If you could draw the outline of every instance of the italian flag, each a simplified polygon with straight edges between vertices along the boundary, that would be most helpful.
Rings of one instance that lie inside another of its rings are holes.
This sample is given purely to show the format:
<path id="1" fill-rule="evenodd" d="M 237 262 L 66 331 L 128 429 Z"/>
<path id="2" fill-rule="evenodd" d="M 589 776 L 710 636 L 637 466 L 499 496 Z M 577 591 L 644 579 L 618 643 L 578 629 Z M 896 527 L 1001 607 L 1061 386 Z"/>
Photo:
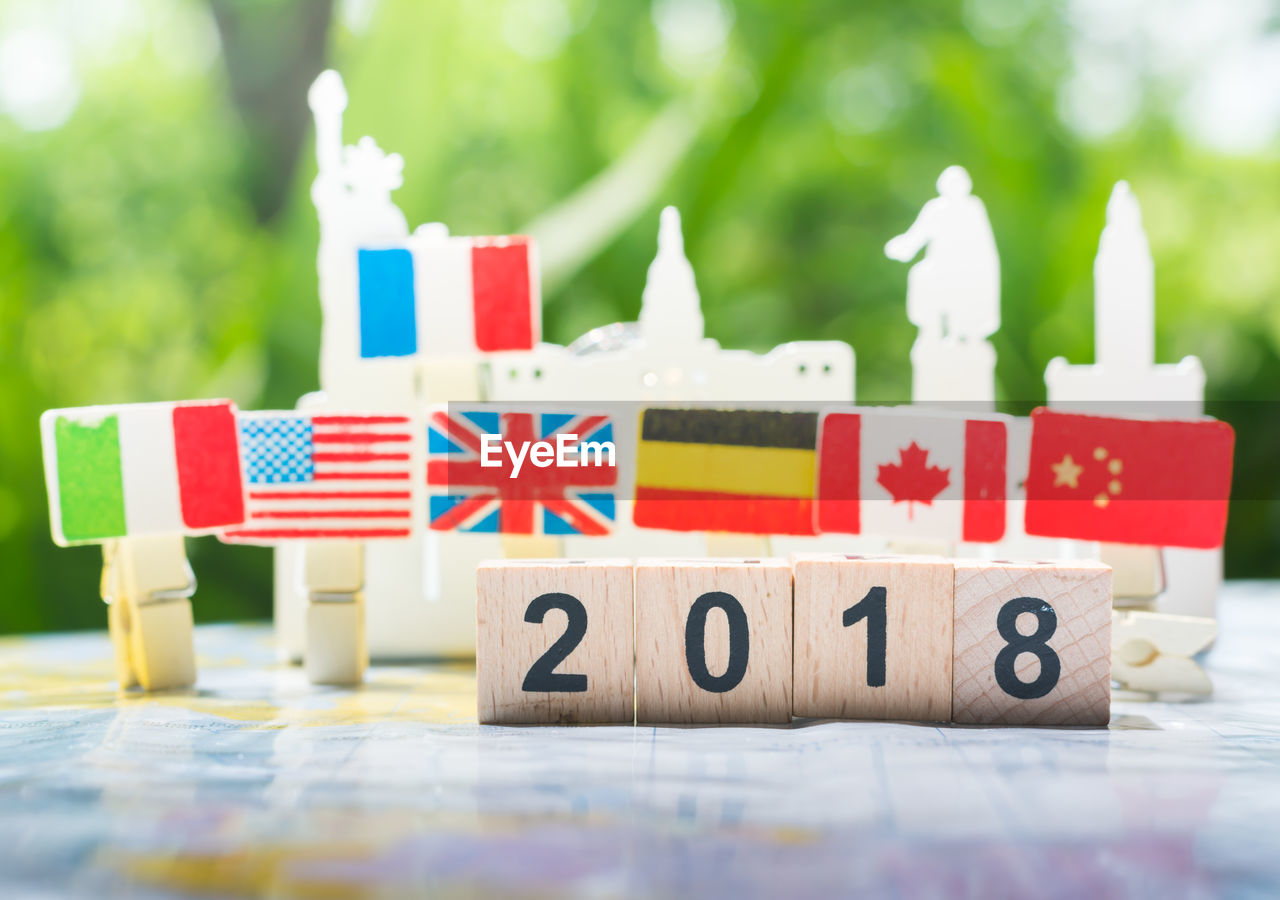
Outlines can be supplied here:
<path id="1" fill-rule="evenodd" d="M 245 500 L 239 459 L 235 410 L 229 401 L 170 402 L 48 410 L 40 419 L 53 540 L 60 545 L 100 542 L 127 536 L 200 533 L 243 523 Z"/>

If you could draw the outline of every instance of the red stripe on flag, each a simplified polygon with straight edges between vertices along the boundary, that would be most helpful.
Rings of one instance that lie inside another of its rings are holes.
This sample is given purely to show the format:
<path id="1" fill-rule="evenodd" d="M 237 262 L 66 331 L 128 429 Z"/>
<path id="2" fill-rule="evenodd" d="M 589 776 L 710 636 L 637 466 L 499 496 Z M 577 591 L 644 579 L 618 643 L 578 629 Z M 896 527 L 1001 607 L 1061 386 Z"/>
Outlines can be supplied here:
<path id="1" fill-rule="evenodd" d="M 341 452 L 317 452 L 312 455 L 313 462 L 360 462 L 383 461 L 409 461 L 409 453 Z"/>
<path id="2" fill-rule="evenodd" d="M 407 424 L 409 420 L 408 416 L 374 415 L 312 415 L 312 423 L 318 425 L 369 425 L 392 424 Z"/>
<path id="3" fill-rule="evenodd" d="M 411 439 L 411 435 L 401 432 L 391 433 L 353 432 L 344 431 L 340 432 L 317 432 L 313 434 L 312 439 L 315 443 L 334 443 L 357 444 L 389 442 L 405 442 Z"/>
<path id="4" fill-rule="evenodd" d="M 227 538 L 247 540 L 266 540 L 322 538 L 347 539 L 382 538 L 396 538 L 409 536 L 409 529 L 346 529 L 340 530 L 306 529 L 267 529 L 231 530 L 224 533 Z"/>
<path id="5" fill-rule="evenodd" d="M 860 462 L 861 416 L 857 414 L 833 413 L 822 416 L 818 436 L 817 507 L 817 531 L 853 534 L 861 533 L 860 509 L 861 499 L 860 492 L 861 470 Z"/>
<path id="6" fill-rule="evenodd" d="M 173 408 L 172 417 L 181 509 L 184 524 L 189 528 L 208 528 L 242 524 L 245 518 L 244 488 L 241 476 L 235 415 L 230 403 L 180 405 Z"/>
<path id="7" fill-rule="evenodd" d="M 963 539 L 967 542 L 993 543 L 1002 539 L 1006 530 L 1007 430 L 1004 422 L 985 420 L 970 420 L 965 422 L 965 448 L 963 506 Z"/>
<path id="8" fill-rule="evenodd" d="M 654 488 L 637 486 L 633 518 L 636 526 L 681 531 L 711 531 L 754 534 L 786 534 L 809 535 L 815 534 L 813 517 L 814 503 L 811 498 L 783 498 L 770 496 Z"/>
<path id="9" fill-rule="evenodd" d="M 406 491 L 254 491 L 249 493 L 249 498 L 253 500 L 281 500 L 302 499 L 306 500 L 351 499 L 392 499 L 407 500 L 411 498 L 410 492 Z"/>
<path id="10" fill-rule="evenodd" d="M 476 243 L 471 252 L 475 343 L 480 352 L 532 349 L 538 337 L 531 289 L 530 268 L 531 245 L 527 238 L 516 237 L 502 243 Z"/>
<path id="11" fill-rule="evenodd" d="M 313 476 L 314 481 L 331 480 L 409 480 L 409 473 L 404 471 L 375 472 L 355 471 L 339 471 L 335 472 L 316 472 Z"/>
<path id="12" fill-rule="evenodd" d="M 286 510 L 259 510 L 254 513 L 255 518 L 275 519 L 279 518 L 300 519 L 343 518 L 395 519 L 410 518 L 410 512 L 406 510 L 362 509 L 340 510 L 308 510 L 288 509 Z"/>

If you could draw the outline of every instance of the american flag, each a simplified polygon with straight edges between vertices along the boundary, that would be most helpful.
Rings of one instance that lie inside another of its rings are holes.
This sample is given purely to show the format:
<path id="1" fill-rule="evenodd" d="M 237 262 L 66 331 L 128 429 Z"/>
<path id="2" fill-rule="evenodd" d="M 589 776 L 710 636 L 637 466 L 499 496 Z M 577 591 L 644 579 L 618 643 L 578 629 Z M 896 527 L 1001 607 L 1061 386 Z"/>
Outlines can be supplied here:
<path id="1" fill-rule="evenodd" d="M 241 413 L 238 418 L 241 463 L 247 492 L 246 522 L 221 534 L 226 541 L 269 544 L 288 539 L 340 538 L 344 539 L 401 538 L 410 536 L 412 525 L 412 420 L 405 415 L 331 414 L 284 412 Z"/>
<path id="2" fill-rule="evenodd" d="M 557 434 L 577 434 L 578 441 L 613 442 L 612 422 L 606 415 L 485 411 L 435 412 L 429 417 L 427 454 L 428 510 L 431 530 L 488 533 L 568 535 L 603 535 L 612 532 L 616 513 L 616 464 L 536 467 L 526 458 L 517 478 L 511 478 L 512 466 L 504 448 L 501 467 L 480 466 L 481 434 L 498 434 L 516 446 L 539 439 L 555 444 Z"/>

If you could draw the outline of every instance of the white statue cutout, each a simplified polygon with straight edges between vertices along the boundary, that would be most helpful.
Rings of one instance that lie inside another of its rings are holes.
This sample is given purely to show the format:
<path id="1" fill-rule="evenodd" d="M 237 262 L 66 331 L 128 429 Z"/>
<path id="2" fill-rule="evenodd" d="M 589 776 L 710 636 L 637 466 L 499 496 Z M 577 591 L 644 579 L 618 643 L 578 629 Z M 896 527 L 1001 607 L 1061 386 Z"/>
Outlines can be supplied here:
<path id="1" fill-rule="evenodd" d="M 705 325 L 693 269 L 685 254 L 680 215 L 676 207 L 668 206 L 661 213 L 657 253 L 648 270 L 639 319 L 640 333 L 651 345 L 696 343 L 704 339 Z"/>
<path id="2" fill-rule="evenodd" d="M 913 367 L 912 401 L 916 403 L 965 402 L 994 410 L 995 349 L 985 340 L 1000 326 L 1000 279 L 998 254 L 988 216 L 982 201 L 971 193 L 972 181 L 961 166 L 949 166 L 936 180 L 939 196 L 927 202 L 909 229 L 886 243 L 885 252 L 889 258 L 908 263 L 924 250 L 924 257 L 911 268 L 908 276 L 907 317 L 920 330 L 910 353 Z"/>
<path id="3" fill-rule="evenodd" d="M 402 239 L 408 231 L 406 218 L 389 197 L 392 191 L 402 186 L 403 158 L 398 154 L 386 154 L 371 137 L 364 137 L 354 146 L 343 146 L 341 118 L 349 100 L 341 77 L 335 70 L 325 70 L 313 83 L 308 94 L 308 102 L 314 116 L 316 131 L 318 173 L 311 189 L 321 227 L 321 242 L 339 232 L 369 245 Z"/>
<path id="4" fill-rule="evenodd" d="M 1155 306 L 1154 265 L 1138 202 L 1127 182 L 1119 180 L 1113 188 L 1106 210 L 1106 223 L 1102 232 L 1094 268 L 1096 362 L 1111 370 L 1140 369 L 1145 371 L 1154 365 L 1154 314 Z"/>
<path id="5" fill-rule="evenodd" d="M 958 165 L 945 168 L 937 180 L 938 197 L 927 202 L 909 230 L 886 243 L 885 252 L 890 259 L 909 263 L 923 248 L 925 257 L 911 269 L 908 278 L 907 312 L 909 320 L 919 328 L 921 338 L 985 339 L 1000 328 L 1000 282 L 998 254 L 988 216 L 982 201 L 971 193 L 972 183 L 967 171 Z"/>

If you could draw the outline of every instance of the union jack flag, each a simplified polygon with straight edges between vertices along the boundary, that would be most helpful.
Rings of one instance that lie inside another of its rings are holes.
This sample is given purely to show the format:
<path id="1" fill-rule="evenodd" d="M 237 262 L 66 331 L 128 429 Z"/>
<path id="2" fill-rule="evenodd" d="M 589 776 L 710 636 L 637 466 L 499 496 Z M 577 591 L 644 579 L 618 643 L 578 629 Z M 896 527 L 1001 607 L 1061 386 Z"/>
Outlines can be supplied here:
<path id="1" fill-rule="evenodd" d="M 497 434 L 517 448 L 544 440 L 554 445 L 559 434 L 576 434 L 579 442 L 613 442 L 613 426 L 608 416 L 553 413 L 505 412 L 491 410 L 458 412 L 438 410 L 429 417 L 427 440 L 427 469 L 429 526 L 432 530 L 489 533 L 565 535 L 602 535 L 611 533 L 616 515 L 616 467 L 611 460 L 584 459 L 575 467 L 555 465 L 536 467 L 526 457 L 517 477 L 512 478 L 513 466 L 504 446 L 500 466 L 481 467 L 481 435 Z"/>

